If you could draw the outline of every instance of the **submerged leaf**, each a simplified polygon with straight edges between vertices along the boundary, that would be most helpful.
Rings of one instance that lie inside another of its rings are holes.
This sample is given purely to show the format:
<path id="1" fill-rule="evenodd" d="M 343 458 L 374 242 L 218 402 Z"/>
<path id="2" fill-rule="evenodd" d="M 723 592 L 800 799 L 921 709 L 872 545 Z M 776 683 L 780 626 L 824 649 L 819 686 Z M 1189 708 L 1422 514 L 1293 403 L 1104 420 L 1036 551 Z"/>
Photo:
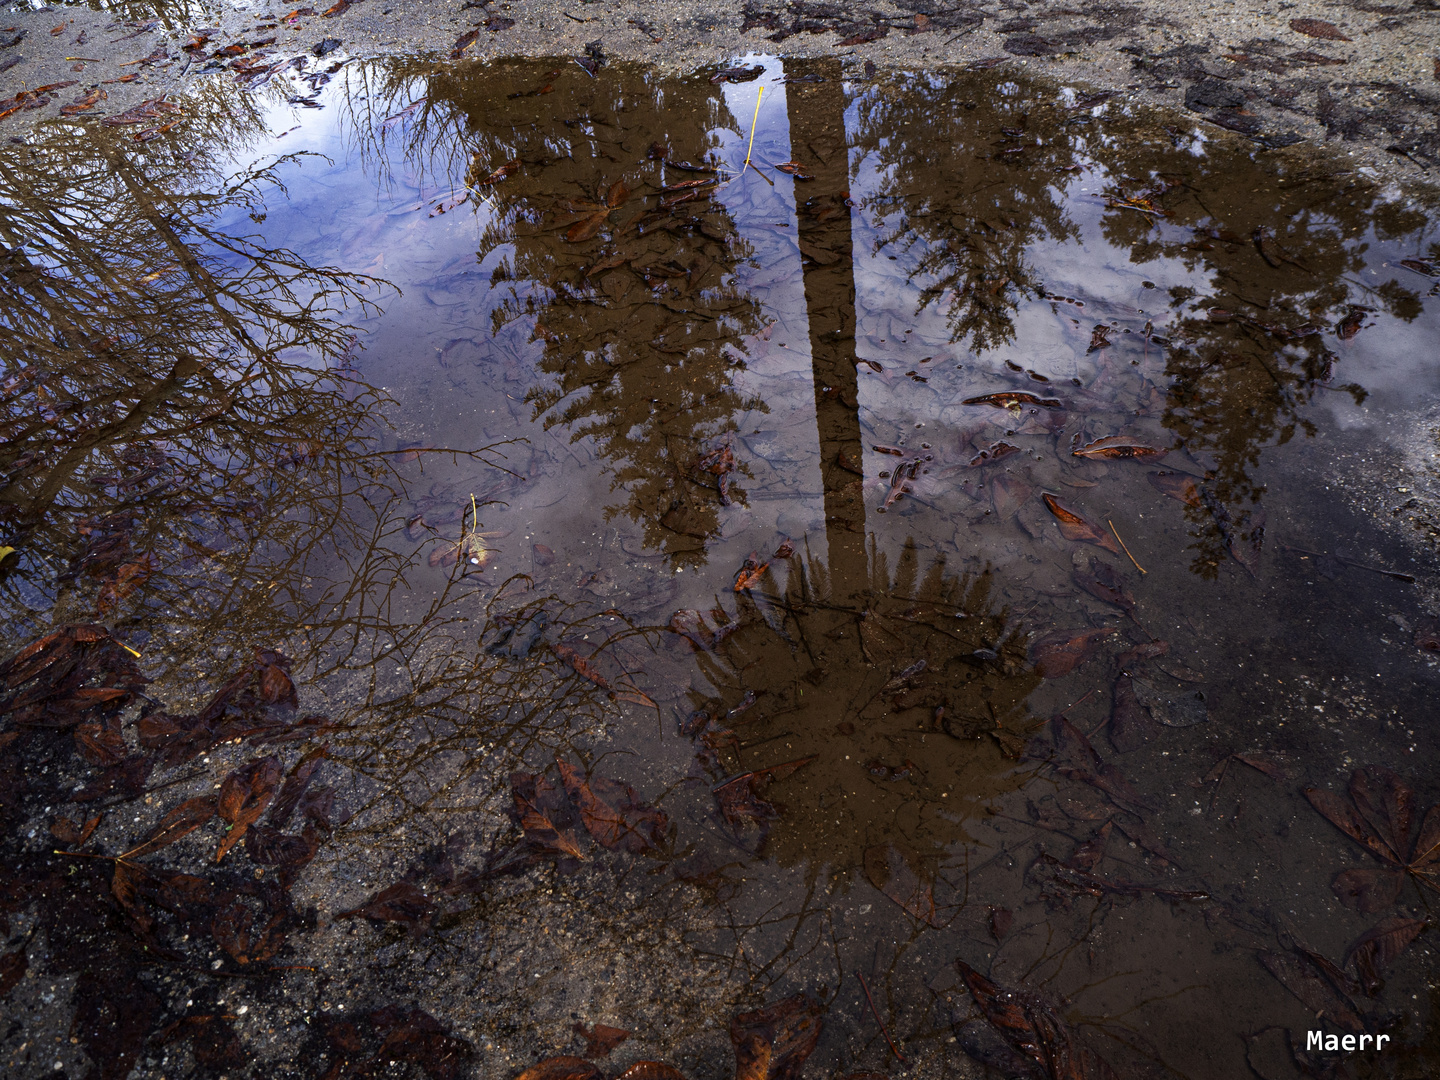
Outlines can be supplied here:
<path id="1" fill-rule="evenodd" d="M 359 917 L 378 922 L 395 922 L 413 926 L 428 923 L 438 908 L 417 885 L 407 881 L 400 881 L 375 894 L 364 905 L 335 914 L 335 919 L 345 919 Z"/>
<path id="2" fill-rule="evenodd" d="M 818 1044 L 823 1024 L 821 1004 L 803 992 L 758 1010 L 736 1015 L 730 1020 L 729 1031 L 736 1058 L 735 1080 L 798 1080 L 806 1060 Z"/>
<path id="3" fill-rule="evenodd" d="M 913 849 L 892 843 L 868 847 L 864 853 L 864 871 L 870 883 L 914 917 L 933 926 L 942 925 L 937 918 L 931 875 L 927 874 L 927 867 Z"/>
<path id="4" fill-rule="evenodd" d="M 1103 627 L 1094 629 L 1056 631 L 1036 641 L 1030 648 L 1030 659 L 1039 674 L 1044 678 L 1055 678 L 1065 675 L 1094 655 L 1099 641 L 1117 632 L 1114 628 Z"/>
<path id="5" fill-rule="evenodd" d="M 1058 521 L 1061 533 L 1065 538 L 1075 541 L 1091 543 L 1120 555 L 1120 549 L 1113 537 L 1064 504 L 1052 493 L 1043 493 L 1042 497 L 1047 507 Z"/>
<path id="6" fill-rule="evenodd" d="M 587 1029 L 582 1023 L 576 1023 L 571 1029 L 586 1041 L 585 1058 L 604 1057 L 630 1037 L 631 1031 L 598 1023 Z"/>
<path id="7" fill-rule="evenodd" d="M 618 781 L 600 777 L 587 780 L 576 767 L 559 759 L 557 763 L 566 792 L 578 808 L 585 828 L 598 843 L 612 850 L 625 850 L 632 854 L 641 854 L 657 846 L 662 842 L 669 818 L 664 812 L 639 800 L 633 788 Z"/>

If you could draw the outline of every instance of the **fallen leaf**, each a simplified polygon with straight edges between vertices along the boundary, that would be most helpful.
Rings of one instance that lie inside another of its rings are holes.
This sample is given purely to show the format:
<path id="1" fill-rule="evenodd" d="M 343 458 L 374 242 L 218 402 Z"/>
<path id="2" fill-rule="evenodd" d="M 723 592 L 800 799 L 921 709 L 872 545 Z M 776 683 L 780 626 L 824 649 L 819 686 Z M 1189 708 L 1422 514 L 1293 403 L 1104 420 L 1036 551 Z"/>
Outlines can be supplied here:
<path id="1" fill-rule="evenodd" d="M 540 543 L 535 543 L 532 547 L 534 563 L 538 566 L 547 566 L 552 565 L 555 559 L 555 554 L 552 548 Z"/>
<path id="2" fill-rule="evenodd" d="M 617 1080 L 686 1080 L 685 1076 L 677 1069 L 667 1064 L 655 1061 L 641 1060 L 631 1065 Z"/>
<path id="3" fill-rule="evenodd" d="M 1162 456 L 1170 451 L 1166 448 L 1158 448 L 1141 443 L 1128 436 L 1114 435 L 1101 438 L 1071 450 L 1072 456 L 1087 458 L 1102 458 L 1129 459 Z"/>
<path id="4" fill-rule="evenodd" d="M 187 800 L 163 816 L 147 838 L 139 845 L 126 852 L 122 858 L 137 858 L 173 843 L 207 823 L 215 815 L 217 808 L 216 796 L 203 796 Z"/>
<path id="5" fill-rule="evenodd" d="M 991 935 L 998 941 L 1004 938 L 1013 926 L 1014 916 L 1013 912 L 1007 909 L 992 907 L 988 924 Z"/>
<path id="6" fill-rule="evenodd" d="M 196 1063 L 206 1068 L 222 1070 L 243 1065 L 247 1059 L 244 1048 L 233 1028 L 225 1017 L 217 1014 L 203 1014 L 184 1018 L 168 1025 L 157 1034 L 154 1041 L 161 1046 L 183 1040 L 189 1040 Z"/>
<path id="7" fill-rule="evenodd" d="M 567 241 L 574 243 L 582 242 L 590 239 L 598 234 L 611 213 L 611 209 L 603 209 L 592 212 L 571 226 L 566 232 L 565 237 Z"/>
<path id="8" fill-rule="evenodd" d="M 1365 1031 L 1365 1025 L 1349 1001 L 1345 998 L 1310 965 L 1293 955 L 1262 951 L 1258 954 L 1261 962 L 1311 1013 L 1351 1032 Z"/>
<path id="9" fill-rule="evenodd" d="M 586 858 L 581 840 L 574 830 L 575 812 L 562 790 L 541 774 L 514 773 L 510 780 L 515 809 L 514 815 L 531 847 L 543 854 L 582 860 Z"/>
<path id="10" fill-rule="evenodd" d="M 1332 882 L 1332 890 L 1342 903 L 1364 914 L 1375 914 L 1395 904 L 1406 877 L 1399 869 L 1391 869 L 1368 867 L 1341 871 Z"/>
<path id="11" fill-rule="evenodd" d="M 1187 727 L 1206 721 L 1208 717 L 1208 709 L 1204 693 L 1198 691 L 1171 693 L 1162 692 L 1146 680 L 1137 677 L 1132 680 L 1134 693 L 1139 703 L 1146 707 L 1154 719 L 1165 726 L 1179 728 Z"/>
<path id="12" fill-rule="evenodd" d="M 557 1056 L 543 1060 L 520 1074 L 514 1080 L 604 1080 L 603 1075 L 592 1063 L 582 1058 L 570 1056 Z"/>
<path id="13" fill-rule="evenodd" d="M 1092 657 L 1100 640 L 1116 633 L 1115 628 L 1103 627 L 1093 629 L 1056 631 L 1043 637 L 1032 644 L 1029 654 L 1031 662 L 1043 678 L 1056 678 L 1065 675 Z"/>
<path id="14" fill-rule="evenodd" d="M 631 1031 L 598 1023 L 587 1029 L 583 1023 L 575 1023 L 571 1029 L 583 1038 L 587 1045 L 583 1056 L 587 1058 L 604 1057 L 630 1037 Z"/>
<path id="15" fill-rule="evenodd" d="M 997 518 L 1008 521 L 1030 498 L 1034 491 L 1033 486 L 1016 476 L 1003 474 L 993 478 L 989 483 L 993 510 Z"/>
<path id="16" fill-rule="evenodd" d="M 1334 24 L 1324 20 L 1309 18 L 1292 19 L 1289 24 L 1291 29 L 1304 35 L 1314 38 L 1347 42 L 1353 40 L 1347 36 Z"/>
<path id="17" fill-rule="evenodd" d="M 1113 537 L 1066 506 L 1053 494 L 1043 492 L 1042 497 L 1047 507 L 1058 520 L 1061 533 L 1065 538 L 1075 541 L 1092 543 L 1116 554 L 1121 554 L 1120 549 Z"/>
<path id="18" fill-rule="evenodd" d="M 863 860 L 865 874 L 870 883 L 914 917 L 932 926 L 942 926 L 936 915 L 936 907 L 933 892 L 933 876 L 914 850 L 891 843 L 869 847 L 865 850 Z"/>
<path id="19" fill-rule="evenodd" d="M 61 115 L 69 116 L 78 114 L 87 111 L 108 97 L 107 93 L 97 85 L 87 94 L 81 97 L 77 97 L 76 101 L 68 105 L 62 106 L 59 111 Z"/>
<path id="20" fill-rule="evenodd" d="M 1064 408 L 1063 402 L 1054 398 L 1042 398 L 1030 392 L 1016 391 L 1005 391 L 964 399 L 962 405 L 989 405 L 1008 409 L 1017 410 L 1026 405 L 1054 409 Z"/>
<path id="21" fill-rule="evenodd" d="M 1136 697 L 1131 678 L 1122 674 L 1115 682 L 1112 697 L 1112 707 L 1108 733 L 1109 741 L 1119 753 L 1129 753 L 1151 741 L 1161 733 L 1160 727 Z"/>
<path id="22" fill-rule="evenodd" d="M 24 977 L 28 969 L 28 958 L 24 947 L 0 955 L 0 999 L 8 994 Z"/>
<path id="23" fill-rule="evenodd" d="M 269 805 L 282 776 L 282 770 L 278 757 L 268 756 L 253 761 L 229 774 L 221 784 L 216 814 L 231 826 L 220 842 L 215 858 L 216 863 L 242 838 L 247 828 L 256 821 Z"/>
<path id="24" fill-rule="evenodd" d="M 807 994 L 801 993 L 758 1010 L 736 1015 L 730 1020 L 729 1031 L 736 1058 L 735 1080 L 798 1080 L 806 1060 L 817 1046 L 823 1025 L 821 1004 Z"/>
<path id="25" fill-rule="evenodd" d="M 581 656 L 576 649 L 568 645 L 562 643 L 553 646 L 556 655 L 568 664 L 580 675 L 604 690 L 608 691 L 612 689 L 611 684 L 586 657 Z"/>
<path id="26" fill-rule="evenodd" d="M 519 169 L 521 163 L 517 158 L 500 166 L 483 178 L 476 181 L 477 186 L 490 186 L 501 182 Z"/>
<path id="27" fill-rule="evenodd" d="M 1149 482 L 1159 491 L 1190 506 L 1200 506 L 1202 501 L 1194 478 L 1178 472 L 1153 472 L 1148 475 Z"/>
<path id="28" fill-rule="evenodd" d="M 662 811 L 639 800 L 633 788 L 621 782 L 601 777 L 586 779 L 575 766 L 562 760 L 557 760 L 562 782 L 568 795 L 578 808 L 585 828 L 598 843 L 611 850 L 625 850 L 632 854 L 640 854 L 661 845 L 669 817 Z"/>
<path id="29" fill-rule="evenodd" d="M 58 818 L 50 827 L 51 834 L 62 843 L 73 846 L 82 846 L 89 838 L 101 822 L 103 815 L 97 815 L 80 824 L 67 817 Z"/>
<path id="30" fill-rule="evenodd" d="M 765 572 L 769 565 L 769 561 L 756 564 L 752 556 L 741 568 L 736 575 L 733 586 L 734 591 L 738 593 L 757 587 L 761 582 Z"/>
<path id="31" fill-rule="evenodd" d="M 1381 975 L 1386 967 L 1397 958 L 1426 927 L 1428 921 L 1400 916 L 1393 916 L 1382 920 L 1354 942 L 1347 951 L 1346 964 L 1354 966 L 1367 995 L 1374 997 L 1382 987 Z"/>
<path id="32" fill-rule="evenodd" d="M 345 919 L 359 917 L 378 922 L 395 922 L 414 927 L 429 923 L 438 908 L 417 885 L 407 881 L 400 881 L 379 892 L 359 907 L 337 913 L 335 919 Z"/>
<path id="33" fill-rule="evenodd" d="M 1128 589 L 1124 578 L 1114 567 L 1096 558 L 1091 558 L 1089 573 L 1083 573 L 1078 569 L 1073 572 L 1073 580 L 1085 591 L 1098 599 L 1116 606 L 1133 615 L 1135 608 L 1135 599 Z"/>
<path id="34" fill-rule="evenodd" d="M 1118 1075 L 1098 1054 L 1078 1042 L 1057 1008 L 1046 999 L 1033 991 L 1004 989 L 961 961 L 957 961 L 957 966 L 971 996 L 992 1028 L 1022 1057 L 1038 1065 L 1054 1080 L 1119 1080 Z"/>

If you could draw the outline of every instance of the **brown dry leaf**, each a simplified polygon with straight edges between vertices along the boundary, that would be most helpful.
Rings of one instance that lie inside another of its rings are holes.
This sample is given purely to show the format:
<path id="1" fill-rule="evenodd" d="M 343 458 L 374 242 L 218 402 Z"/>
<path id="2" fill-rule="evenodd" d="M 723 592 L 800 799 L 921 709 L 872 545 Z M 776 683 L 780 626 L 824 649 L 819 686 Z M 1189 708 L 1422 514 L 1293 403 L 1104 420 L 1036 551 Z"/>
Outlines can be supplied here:
<path id="1" fill-rule="evenodd" d="M 1055 678 L 1065 675 L 1092 657 L 1100 640 L 1116 633 L 1115 628 L 1103 627 L 1093 629 L 1056 631 L 1034 642 L 1030 649 L 1030 659 L 1039 674 L 1044 678 Z"/>
<path id="2" fill-rule="evenodd" d="M 746 591 L 759 585 L 769 565 L 769 561 L 757 564 L 752 556 L 738 571 L 734 580 L 733 589 L 737 593 Z"/>
<path id="3" fill-rule="evenodd" d="M 216 814 L 218 800 L 213 796 L 203 796 L 187 800 L 166 814 L 155 827 L 148 838 L 139 845 L 124 854 L 121 858 L 137 858 L 173 843 L 206 823 Z"/>
<path id="4" fill-rule="evenodd" d="M 867 878 L 873 886 L 894 901 L 912 916 L 935 927 L 943 925 L 937 918 L 933 889 L 933 877 L 928 868 L 913 849 L 892 843 L 868 847 L 864 853 L 864 869 Z"/>
<path id="5" fill-rule="evenodd" d="M 1292 19 L 1289 24 L 1291 29 L 1308 37 L 1330 40 L 1347 42 L 1353 40 L 1347 36 L 1334 24 L 1324 20 L 1309 18 Z"/>
<path id="6" fill-rule="evenodd" d="M 1397 958 L 1426 927 L 1427 920 L 1393 916 L 1381 921 L 1355 941 L 1347 951 L 1346 965 L 1353 965 L 1368 996 L 1375 997 L 1382 985 L 1381 975 L 1386 967 Z"/>
<path id="7" fill-rule="evenodd" d="M 739 1014 L 731 1019 L 729 1029 L 736 1056 L 735 1080 L 798 1080 L 805 1062 L 818 1043 L 822 1028 L 822 1005 L 807 994 L 801 993 L 756 1011 Z"/>
<path id="8" fill-rule="evenodd" d="M 578 768 L 562 760 L 556 760 L 565 790 L 580 812 L 582 823 L 594 839 L 610 850 L 625 850 L 632 854 L 640 854 L 658 846 L 662 842 L 669 817 L 662 811 L 639 800 L 633 788 L 618 781 L 600 777 L 586 780 Z"/>
<path id="9" fill-rule="evenodd" d="M 1112 536 L 1065 505 L 1052 493 L 1043 493 L 1042 497 L 1047 507 L 1059 522 L 1060 531 L 1065 538 L 1075 541 L 1092 543 L 1116 554 L 1120 554 L 1120 548 Z"/>
<path id="10" fill-rule="evenodd" d="M 623 205 L 629 199 L 630 189 L 623 181 L 617 181 L 610 186 L 605 195 L 604 202 L 606 208 L 613 210 Z"/>
<path id="11" fill-rule="evenodd" d="M 89 110 L 101 101 L 106 99 L 108 95 L 101 87 L 96 86 L 87 94 L 81 97 L 77 97 L 76 101 L 68 105 L 62 106 L 59 111 L 61 115 L 70 116 L 79 114 Z"/>
<path id="12" fill-rule="evenodd" d="M 557 1056 L 543 1060 L 520 1074 L 514 1080 L 603 1080 L 603 1074 L 590 1062 L 582 1058 L 570 1056 Z"/>
<path id="13" fill-rule="evenodd" d="M 583 1056 L 587 1058 L 604 1057 L 630 1037 L 631 1031 L 598 1023 L 587 1029 L 583 1023 L 576 1023 L 571 1029 L 583 1038 L 587 1045 Z"/>
<path id="14" fill-rule="evenodd" d="M 477 186 L 489 186 L 501 182 L 519 169 L 521 164 L 518 159 L 514 159 L 498 167 L 486 176 L 476 182 Z"/>
<path id="15" fill-rule="evenodd" d="M 1267 970 L 1314 1014 L 1352 1032 L 1365 1031 L 1364 1023 L 1351 1004 L 1309 964 L 1292 955 L 1261 951 L 1258 957 Z"/>
<path id="16" fill-rule="evenodd" d="M 1114 435 L 1101 438 L 1072 450 L 1072 456 L 1090 458 L 1130 459 L 1163 456 L 1170 451 L 1166 448 L 1158 448 L 1138 442 L 1131 436 Z"/>
<path id="17" fill-rule="evenodd" d="M 1182 473 L 1162 471 L 1148 474 L 1149 481 L 1157 490 L 1190 506 L 1201 506 L 1199 490 L 1194 478 Z"/>
<path id="18" fill-rule="evenodd" d="M 437 905 L 428 898 L 422 889 L 410 882 L 401 881 L 377 893 L 360 907 L 337 913 L 336 919 L 360 917 L 379 922 L 396 922 L 414 927 L 429 922 L 438 909 Z"/>
<path id="19" fill-rule="evenodd" d="M 216 812 L 221 819 L 231 825 L 216 851 L 215 862 L 221 861 L 226 853 L 243 837 L 247 828 L 256 821 L 269 805 L 283 774 L 279 759 L 272 755 L 251 762 L 229 774 L 222 783 Z"/>

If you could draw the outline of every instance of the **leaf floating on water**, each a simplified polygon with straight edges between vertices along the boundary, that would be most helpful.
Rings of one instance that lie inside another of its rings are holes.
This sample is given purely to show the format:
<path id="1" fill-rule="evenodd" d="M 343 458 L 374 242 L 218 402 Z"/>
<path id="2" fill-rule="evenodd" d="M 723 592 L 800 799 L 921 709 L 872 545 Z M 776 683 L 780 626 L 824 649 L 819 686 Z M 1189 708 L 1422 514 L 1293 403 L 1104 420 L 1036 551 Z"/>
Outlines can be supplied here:
<path id="1" fill-rule="evenodd" d="M 480 186 L 491 186 L 505 180 L 519 169 L 521 164 L 518 159 L 514 159 L 498 167 L 486 176 L 475 183 Z M 423 98 L 421 102 L 417 102 L 416 106 L 423 103 Z"/>
<path id="2" fill-rule="evenodd" d="M 1335 327 L 1335 332 L 1338 338 L 1343 341 L 1352 340 L 1362 328 L 1368 309 L 1360 307 L 1352 306 L 1347 313 Z"/>
<path id="3" fill-rule="evenodd" d="M 864 853 L 863 863 L 866 876 L 872 885 L 914 917 L 932 926 L 942 925 L 937 917 L 932 878 L 925 864 L 913 849 L 890 843 L 868 847 Z"/>
<path id="4" fill-rule="evenodd" d="M 809 995 L 801 993 L 755 1011 L 736 1015 L 730 1020 L 729 1031 L 736 1058 L 735 1080 L 799 1080 L 804 1063 L 818 1044 L 823 1025 L 821 1004 Z"/>
<path id="5" fill-rule="evenodd" d="M 1114 628 L 1105 627 L 1096 629 L 1056 631 L 1036 641 L 1030 648 L 1030 660 L 1042 678 L 1056 678 L 1065 675 L 1093 656 L 1100 640 L 1116 633 Z"/>
<path id="6" fill-rule="evenodd" d="M 611 850 L 624 850 L 632 854 L 642 854 L 662 844 L 669 817 L 664 812 L 639 800 L 633 788 L 621 782 L 601 777 L 586 779 L 577 767 L 558 759 L 557 764 L 565 790 L 579 810 L 584 827 L 598 843 Z"/>
<path id="7" fill-rule="evenodd" d="M 1159 491 L 1190 506 L 1199 506 L 1202 502 L 1198 487 L 1193 477 L 1181 473 L 1162 471 L 1148 474 L 1149 483 Z"/>
<path id="8" fill-rule="evenodd" d="M 1348 42 L 1352 40 L 1339 27 L 1328 21 L 1312 18 L 1300 18 L 1291 20 L 1289 24 L 1291 29 L 1306 36 L 1321 39 Z"/>
<path id="9" fill-rule="evenodd" d="M 1064 408 L 1063 402 L 1055 398 L 1042 398 L 1032 393 L 1021 391 L 1005 391 L 964 399 L 962 405 L 989 405 L 1006 409 L 1017 410 L 1025 406 L 1031 406 L 1058 409 Z"/>
<path id="10" fill-rule="evenodd" d="M 1063 504 L 1056 496 L 1050 493 L 1043 493 L 1042 497 L 1047 507 L 1058 521 L 1061 533 L 1065 538 L 1075 541 L 1091 543 L 1117 554 L 1121 553 L 1118 545 L 1110 533 L 1106 532 Z"/>
<path id="11" fill-rule="evenodd" d="M 972 468 L 990 465 L 1020 451 L 1020 447 L 1004 441 L 997 441 L 987 448 L 980 451 L 968 464 Z"/>
<path id="12" fill-rule="evenodd" d="M 756 587 L 761 583 L 765 572 L 768 568 L 769 562 L 758 563 L 753 553 L 737 573 L 733 585 L 733 589 L 735 593 L 743 592 Z"/>
<path id="13" fill-rule="evenodd" d="M 1159 448 L 1140 443 L 1128 436 L 1114 435 L 1096 440 L 1086 445 L 1072 450 L 1072 456 L 1087 458 L 1102 458 L 1131 459 L 1162 456 L 1170 452 L 1168 448 Z"/>
<path id="14" fill-rule="evenodd" d="M 765 71 L 764 65 L 757 65 L 752 67 L 740 66 L 720 70 L 709 79 L 710 83 L 746 83 L 759 78 Z"/>
<path id="15" fill-rule="evenodd" d="M 604 1057 L 629 1038 L 632 1033 L 628 1030 L 597 1023 L 588 1029 L 581 1023 L 576 1023 L 571 1029 L 583 1038 L 587 1044 L 583 1056 L 587 1058 Z"/>

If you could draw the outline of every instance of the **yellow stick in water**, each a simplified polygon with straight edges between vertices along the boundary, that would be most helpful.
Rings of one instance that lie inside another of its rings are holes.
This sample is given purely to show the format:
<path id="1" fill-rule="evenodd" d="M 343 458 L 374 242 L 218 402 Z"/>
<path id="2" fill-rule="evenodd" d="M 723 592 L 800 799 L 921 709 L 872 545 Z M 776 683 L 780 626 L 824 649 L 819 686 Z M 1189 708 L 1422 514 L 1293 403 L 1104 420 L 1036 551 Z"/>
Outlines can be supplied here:
<path id="1" fill-rule="evenodd" d="M 758 120 L 758 113 L 763 95 L 763 86 L 758 88 L 757 99 L 754 116 L 752 118 L 752 126 L 749 138 L 749 143 L 747 147 L 747 155 L 743 166 L 748 167 L 750 163 L 753 146 L 756 124 Z"/>

